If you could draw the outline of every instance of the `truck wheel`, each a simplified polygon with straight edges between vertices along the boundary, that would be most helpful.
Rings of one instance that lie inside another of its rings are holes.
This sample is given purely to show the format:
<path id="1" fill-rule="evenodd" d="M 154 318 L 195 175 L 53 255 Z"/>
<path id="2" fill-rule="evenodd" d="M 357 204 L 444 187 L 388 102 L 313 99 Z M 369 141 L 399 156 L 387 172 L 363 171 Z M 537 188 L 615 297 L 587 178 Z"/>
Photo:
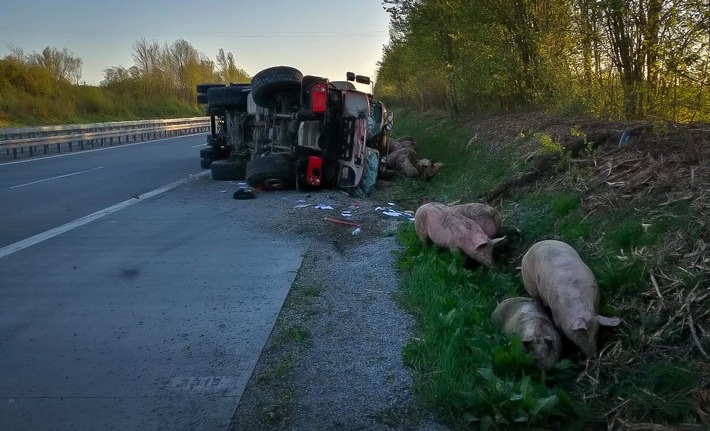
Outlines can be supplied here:
<path id="1" fill-rule="evenodd" d="M 282 155 L 270 155 L 256 158 L 250 161 L 247 166 L 246 173 L 246 181 L 248 185 L 257 188 L 262 188 L 276 190 L 291 188 L 295 179 L 295 170 L 290 156 Z"/>
<path id="2" fill-rule="evenodd" d="M 208 103 L 210 108 L 219 109 L 233 109 L 246 111 L 247 105 L 247 98 L 250 91 L 250 85 L 234 85 L 236 86 L 224 87 L 217 87 L 208 89 L 207 92 Z"/>
<path id="3" fill-rule="evenodd" d="M 200 158 L 200 165 L 202 169 L 210 169 L 212 164 L 215 160 L 202 158 L 201 160 Z"/>
<path id="4" fill-rule="evenodd" d="M 196 93 L 199 94 L 206 94 L 208 90 L 208 89 L 213 88 L 219 87 L 223 87 L 227 86 L 223 83 L 207 83 L 205 84 L 197 84 L 196 87 Z"/>
<path id="5" fill-rule="evenodd" d="M 202 159 L 221 160 L 226 159 L 229 155 L 229 151 L 211 147 L 209 148 L 204 148 L 200 150 L 200 156 Z"/>
<path id="6" fill-rule="evenodd" d="M 214 161 L 211 165 L 211 175 L 214 180 L 228 181 L 237 180 L 244 180 L 248 160 L 239 159 L 237 160 L 222 160 Z"/>
<path id="7" fill-rule="evenodd" d="M 259 106 L 263 108 L 269 108 L 274 95 L 278 93 L 283 93 L 292 94 L 298 101 L 301 88 L 301 83 L 303 76 L 301 72 L 293 67 L 283 66 L 277 66 L 262 70 L 253 77 L 251 84 L 253 101 Z"/>
<path id="8" fill-rule="evenodd" d="M 226 84 L 216 83 L 212 83 L 208 84 L 196 84 L 197 102 L 199 104 L 207 104 L 208 102 L 207 96 L 207 92 L 209 88 L 222 87 Z"/>

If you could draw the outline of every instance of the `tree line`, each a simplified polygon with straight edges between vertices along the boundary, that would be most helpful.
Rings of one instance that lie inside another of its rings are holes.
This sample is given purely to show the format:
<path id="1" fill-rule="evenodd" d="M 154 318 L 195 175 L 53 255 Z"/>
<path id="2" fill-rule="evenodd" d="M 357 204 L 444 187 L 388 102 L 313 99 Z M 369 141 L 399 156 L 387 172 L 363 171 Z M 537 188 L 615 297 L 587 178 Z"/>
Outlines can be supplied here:
<path id="1" fill-rule="evenodd" d="M 394 103 L 418 106 L 422 109 L 447 109 L 452 112 L 508 112 L 532 109 L 551 109 L 615 119 L 654 119 L 686 122 L 710 120 L 710 0 L 383 0 L 383 6 L 390 16 L 390 39 L 378 64 L 377 94 Z"/>
<path id="2" fill-rule="evenodd" d="M 10 47 L 10 54 L 0 60 L 0 126 L 149 118 L 189 115 L 199 115 L 201 112 L 196 103 L 196 84 L 203 82 L 250 82 L 250 77 L 245 70 L 238 67 L 233 54 L 220 49 L 214 61 L 181 38 L 169 44 L 139 39 L 132 46 L 133 66 L 114 66 L 104 69 L 102 82 L 97 86 L 81 84 L 83 61 L 66 48 L 60 49 L 48 46 L 40 52 L 25 53 L 21 48 Z"/>

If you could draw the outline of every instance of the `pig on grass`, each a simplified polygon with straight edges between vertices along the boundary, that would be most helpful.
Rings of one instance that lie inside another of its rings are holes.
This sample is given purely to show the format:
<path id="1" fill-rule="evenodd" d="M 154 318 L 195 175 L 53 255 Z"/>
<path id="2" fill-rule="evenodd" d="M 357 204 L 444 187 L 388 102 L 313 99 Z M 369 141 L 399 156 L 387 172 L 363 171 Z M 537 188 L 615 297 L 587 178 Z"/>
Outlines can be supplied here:
<path id="1" fill-rule="evenodd" d="M 502 217 L 499 211 L 488 205 L 481 203 L 470 203 L 466 204 L 452 205 L 451 208 L 460 214 L 478 223 L 487 235 L 492 238 L 496 236 L 500 230 L 502 221 Z"/>
<path id="2" fill-rule="evenodd" d="M 453 251 L 460 251 L 476 261 L 488 267 L 493 265 L 492 253 L 494 245 L 504 238 L 491 239 L 476 222 L 454 211 L 449 207 L 440 203 L 427 203 L 419 208 L 415 214 L 415 230 L 420 240 L 425 244 L 430 240 L 438 246 Z"/>
<path id="3" fill-rule="evenodd" d="M 539 301 L 531 298 L 516 297 L 507 299 L 500 303 L 493 313 L 491 320 L 494 326 L 500 329 L 507 334 L 514 334 L 520 337 L 524 346 L 532 355 L 539 367 L 550 370 L 558 362 L 561 352 L 561 337 Z"/>
<path id="4" fill-rule="evenodd" d="M 573 248 L 564 242 L 552 240 L 546 240 L 533 244 L 522 259 L 522 275 L 525 288 L 533 298 L 538 298 L 551 309 L 553 321 L 569 340 L 576 344 L 589 359 L 597 356 L 597 337 L 599 326 L 616 326 L 622 323 L 620 319 L 598 315 L 600 295 L 596 280 L 592 272 Z"/>

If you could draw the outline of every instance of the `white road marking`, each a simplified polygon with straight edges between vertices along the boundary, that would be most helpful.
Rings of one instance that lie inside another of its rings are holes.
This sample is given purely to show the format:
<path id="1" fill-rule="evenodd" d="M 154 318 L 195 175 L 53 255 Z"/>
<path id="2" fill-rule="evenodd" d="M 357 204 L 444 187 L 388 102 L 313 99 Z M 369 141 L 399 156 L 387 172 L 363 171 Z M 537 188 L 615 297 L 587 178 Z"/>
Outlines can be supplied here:
<path id="1" fill-rule="evenodd" d="M 19 188 L 40 183 L 57 179 L 64 178 L 92 171 L 103 169 L 105 167 L 99 167 L 76 172 L 71 173 L 53 177 L 35 181 L 10 187 L 8 188 L 11 189 Z"/>
<path id="2" fill-rule="evenodd" d="M 166 192 L 186 183 L 187 181 L 208 175 L 210 171 L 204 171 L 199 173 L 172 183 L 157 189 L 145 193 L 135 198 L 130 199 L 80 218 L 44 232 L 25 239 L 4 247 L 0 248 L 0 259 L 19 251 L 52 238 L 59 235 L 92 222 L 113 213 Z"/>
<path id="3" fill-rule="evenodd" d="M 117 149 L 131 147 L 133 146 L 147 144 L 173 139 L 189 138 L 202 135 L 205 133 L 197 133 L 199 134 L 185 135 L 159 139 L 155 140 L 138 142 L 130 144 L 116 144 L 113 146 L 87 150 L 79 150 L 67 153 L 50 156 L 38 157 L 26 159 L 3 163 L 0 163 L 0 166 L 10 165 L 30 162 L 44 160 L 61 157 L 90 153 L 99 151 Z"/>
<path id="4" fill-rule="evenodd" d="M 204 143 L 197 145 L 191 147 L 191 148 L 206 147 L 206 144 Z"/>

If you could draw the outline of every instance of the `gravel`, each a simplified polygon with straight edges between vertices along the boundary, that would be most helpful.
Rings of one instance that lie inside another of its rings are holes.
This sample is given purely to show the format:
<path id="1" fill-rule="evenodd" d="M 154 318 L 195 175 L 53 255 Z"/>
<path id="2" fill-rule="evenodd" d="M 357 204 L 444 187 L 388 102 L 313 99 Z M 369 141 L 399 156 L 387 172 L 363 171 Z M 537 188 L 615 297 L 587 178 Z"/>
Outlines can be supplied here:
<path id="1" fill-rule="evenodd" d="M 374 209 L 378 206 L 387 206 L 386 193 L 378 189 L 367 199 L 354 198 L 334 190 L 309 193 L 295 192 L 261 193 L 253 203 L 261 199 L 269 210 L 281 213 L 259 226 L 299 240 L 308 239 L 310 245 L 295 281 L 233 417 L 229 430 L 447 430 L 418 404 L 411 390 L 412 382 L 409 370 L 402 365 L 401 350 L 412 336 L 413 324 L 411 316 L 397 306 L 396 301 L 400 281 L 396 266 L 396 252 L 400 247 L 394 235 L 401 223 L 411 223 L 405 219 L 389 217 Z M 361 234 L 352 235 L 354 228 L 325 221 L 324 217 L 340 218 L 341 211 L 350 208 L 353 213 L 352 220 L 361 224 Z M 318 210 L 313 207 L 320 203 L 331 205 L 334 210 Z"/>

